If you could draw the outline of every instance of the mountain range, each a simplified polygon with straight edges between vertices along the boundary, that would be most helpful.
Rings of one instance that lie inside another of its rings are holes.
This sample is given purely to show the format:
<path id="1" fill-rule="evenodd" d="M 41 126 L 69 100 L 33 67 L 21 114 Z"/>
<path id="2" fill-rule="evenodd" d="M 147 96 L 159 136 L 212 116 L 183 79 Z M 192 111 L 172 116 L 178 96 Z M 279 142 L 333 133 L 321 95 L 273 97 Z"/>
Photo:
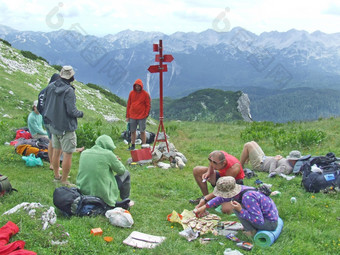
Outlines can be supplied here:
<path id="1" fill-rule="evenodd" d="M 281 122 L 296 120 L 305 120 L 340 115 L 340 106 L 337 102 L 340 94 L 340 33 L 328 34 L 318 31 L 311 33 L 292 29 L 286 32 L 267 32 L 257 35 L 239 27 L 235 28 L 228 32 L 217 32 L 213 30 L 207 30 L 200 33 L 189 33 L 179 32 L 169 35 L 158 32 L 147 32 L 126 30 L 113 35 L 109 34 L 103 37 L 89 35 L 79 27 L 69 30 L 61 30 L 50 32 L 35 32 L 14 30 L 6 26 L 0 26 L 0 37 L 8 41 L 16 48 L 30 51 L 48 60 L 50 64 L 64 65 L 70 63 L 76 70 L 76 79 L 86 83 L 94 83 L 104 87 L 121 97 L 126 99 L 134 81 L 139 77 L 143 80 L 145 89 L 149 91 L 152 98 L 159 98 L 159 75 L 147 72 L 148 67 L 155 64 L 155 54 L 152 49 L 152 44 L 163 41 L 163 54 L 172 54 L 175 60 L 168 64 L 168 72 L 164 73 L 164 96 L 174 99 L 183 98 L 198 90 L 209 88 L 244 92 L 249 95 L 251 114 L 254 120 L 267 120 Z"/>

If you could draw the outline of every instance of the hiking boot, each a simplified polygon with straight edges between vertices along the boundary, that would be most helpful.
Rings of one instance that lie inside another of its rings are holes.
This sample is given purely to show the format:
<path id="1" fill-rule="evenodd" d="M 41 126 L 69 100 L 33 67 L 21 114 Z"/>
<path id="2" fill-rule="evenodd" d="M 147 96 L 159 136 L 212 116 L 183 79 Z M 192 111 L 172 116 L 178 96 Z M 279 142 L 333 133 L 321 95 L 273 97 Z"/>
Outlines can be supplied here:
<path id="1" fill-rule="evenodd" d="M 127 150 L 129 151 L 134 150 L 135 150 L 135 144 L 132 144 Z"/>
<path id="2" fill-rule="evenodd" d="M 200 200 L 204 197 L 200 197 L 194 200 L 189 200 L 189 203 L 194 204 L 192 205 L 196 205 L 199 204 Z"/>

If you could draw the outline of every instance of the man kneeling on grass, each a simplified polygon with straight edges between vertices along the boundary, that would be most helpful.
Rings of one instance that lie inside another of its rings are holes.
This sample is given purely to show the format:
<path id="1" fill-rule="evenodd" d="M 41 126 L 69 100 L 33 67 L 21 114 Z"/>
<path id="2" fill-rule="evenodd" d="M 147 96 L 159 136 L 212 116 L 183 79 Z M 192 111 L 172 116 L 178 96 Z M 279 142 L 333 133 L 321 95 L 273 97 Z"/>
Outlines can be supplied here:
<path id="1" fill-rule="evenodd" d="M 119 195 L 122 200 L 129 198 L 130 192 L 130 175 L 120 160 L 113 152 L 116 147 L 110 136 L 106 135 L 101 135 L 96 141 L 94 146 L 92 148 L 84 150 L 81 155 L 79 161 L 79 171 L 77 176 L 76 183 L 82 194 L 94 196 L 101 198 L 105 203 L 111 207 L 114 207 Z"/>
<path id="2" fill-rule="evenodd" d="M 225 206 L 230 201 L 234 212 L 242 224 L 246 235 L 251 236 L 255 235 L 258 230 L 274 231 L 277 227 L 279 217 L 277 207 L 271 198 L 258 191 L 254 190 L 254 188 L 243 185 L 238 185 L 233 177 L 227 176 L 219 179 L 214 189 L 213 193 L 206 196 L 206 202 L 202 201 L 196 206 L 195 211 L 199 217 L 205 216 L 207 208 L 215 207 L 222 204 L 222 212 L 226 213 Z"/>

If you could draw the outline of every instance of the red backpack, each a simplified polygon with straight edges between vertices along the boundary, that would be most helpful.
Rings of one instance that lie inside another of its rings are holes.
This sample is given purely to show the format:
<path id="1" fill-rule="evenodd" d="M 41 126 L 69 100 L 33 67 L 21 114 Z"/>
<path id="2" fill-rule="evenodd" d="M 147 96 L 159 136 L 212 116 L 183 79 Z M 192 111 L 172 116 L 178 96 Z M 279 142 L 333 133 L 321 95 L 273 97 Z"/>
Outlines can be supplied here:
<path id="1" fill-rule="evenodd" d="M 21 130 L 17 130 L 16 133 L 16 135 L 15 140 L 21 138 L 27 139 L 31 139 L 32 137 L 30 133 L 28 131 L 20 129 Z"/>

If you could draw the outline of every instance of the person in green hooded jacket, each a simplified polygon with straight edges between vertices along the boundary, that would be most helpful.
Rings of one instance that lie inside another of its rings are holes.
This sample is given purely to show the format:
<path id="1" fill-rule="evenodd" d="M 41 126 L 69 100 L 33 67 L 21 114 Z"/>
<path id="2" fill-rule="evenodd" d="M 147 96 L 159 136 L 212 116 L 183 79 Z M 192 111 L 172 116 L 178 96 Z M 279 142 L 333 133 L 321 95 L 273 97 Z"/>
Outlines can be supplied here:
<path id="1" fill-rule="evenodd" d="M 92 148 L 84 150 L 81 155 L 79 161 L 79 171 L 76 180 L 76 184 L 82 194 L 87 195 L 96 196 L 102 199 L 107 204 L 112 207 L 114 207 L 119 196 L 123 200 L 129 198 L 130 192 L 130 174 L 117 156 L 112 152 L 116 147 L 110 136 L 106 135 L 102 135 L 96 139 L 95 144 Z"/>

